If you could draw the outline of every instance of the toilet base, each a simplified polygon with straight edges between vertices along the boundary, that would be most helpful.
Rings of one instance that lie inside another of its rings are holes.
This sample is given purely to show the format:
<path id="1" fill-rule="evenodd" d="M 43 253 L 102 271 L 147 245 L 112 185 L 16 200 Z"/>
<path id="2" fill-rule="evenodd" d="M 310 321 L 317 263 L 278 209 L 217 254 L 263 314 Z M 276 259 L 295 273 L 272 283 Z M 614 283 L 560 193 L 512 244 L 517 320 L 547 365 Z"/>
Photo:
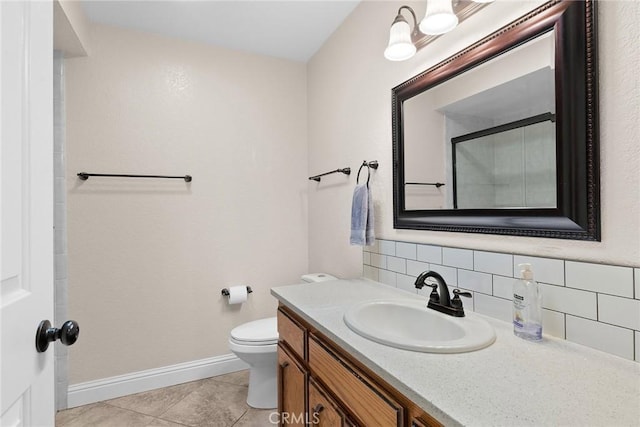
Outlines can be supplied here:
<path id="1" fill-rule="evenodd" d="M 248 391 L 247 404 L 252 407 L 258 409 L 272 409 L 277 407 L 277 361 L 274 357 L 274 364 L 264 364 L 251 366 Z"/>

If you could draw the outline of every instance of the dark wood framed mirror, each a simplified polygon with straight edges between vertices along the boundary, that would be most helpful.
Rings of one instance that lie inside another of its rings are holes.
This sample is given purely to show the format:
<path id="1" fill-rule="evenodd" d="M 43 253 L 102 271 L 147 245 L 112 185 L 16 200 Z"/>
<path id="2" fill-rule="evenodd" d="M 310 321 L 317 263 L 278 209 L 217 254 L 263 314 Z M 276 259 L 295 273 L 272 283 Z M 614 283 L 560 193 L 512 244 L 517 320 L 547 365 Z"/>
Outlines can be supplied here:
<path id="1" fill-rule="evenodd" d="M 599 162 L 597 97 L 596 23 L 595 1 L 555 1 L 548 2 L 469 47 L 392 89 L 394 228 L 527 236 L 600 241 Z M 536 118 L 543 115 L 551 117 L 543 127 Z M 454 157 L 456 161 L 456 177 L 453 166 Z"/>

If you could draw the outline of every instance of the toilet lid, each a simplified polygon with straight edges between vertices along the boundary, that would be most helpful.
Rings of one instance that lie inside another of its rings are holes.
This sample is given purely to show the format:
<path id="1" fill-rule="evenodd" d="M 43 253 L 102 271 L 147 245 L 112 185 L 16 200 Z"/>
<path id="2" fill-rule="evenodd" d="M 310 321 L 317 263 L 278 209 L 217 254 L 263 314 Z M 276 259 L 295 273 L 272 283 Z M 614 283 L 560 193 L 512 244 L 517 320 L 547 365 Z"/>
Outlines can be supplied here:
<path id="1" fill-rule="evenodd" d="M 277 321 L 276 317 L 272 317 L 249 322 L 236 327 L 232 330 L 230 334 L 233 339 L 238 341 L 253 342 L 272 342 L 278 340 Z"/>

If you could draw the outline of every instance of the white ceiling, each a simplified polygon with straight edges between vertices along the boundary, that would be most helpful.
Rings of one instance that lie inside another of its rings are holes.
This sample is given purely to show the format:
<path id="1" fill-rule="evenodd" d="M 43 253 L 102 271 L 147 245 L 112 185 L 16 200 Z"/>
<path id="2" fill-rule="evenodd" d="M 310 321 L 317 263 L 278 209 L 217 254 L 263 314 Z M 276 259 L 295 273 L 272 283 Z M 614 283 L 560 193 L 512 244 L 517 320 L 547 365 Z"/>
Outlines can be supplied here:
<path id="1" fill-rule="evenodd" d="M 208 43 L 228 48 L 303 62 L 308 61 L 358 4 L 360 0 L 287 0 L 283 1 L 261 0 L 199 0 L 180 0 L 176 1 L 154 0 L 121 1 L 116 0 L 82 0 L 82 6 L 90 21 L 150 32 L 178 38 Z"/>

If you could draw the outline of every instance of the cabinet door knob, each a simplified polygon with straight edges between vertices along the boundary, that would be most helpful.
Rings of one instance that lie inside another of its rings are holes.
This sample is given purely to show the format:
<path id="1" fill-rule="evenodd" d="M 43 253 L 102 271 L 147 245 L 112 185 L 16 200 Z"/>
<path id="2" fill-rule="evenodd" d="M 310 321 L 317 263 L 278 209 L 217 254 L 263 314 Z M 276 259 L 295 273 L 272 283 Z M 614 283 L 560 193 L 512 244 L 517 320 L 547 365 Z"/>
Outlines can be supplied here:
<path id="1" fill-rule="evenodd" d="M 79 326 L 77 322 L 72 320 L 68 320 L 59 328 L 52 328 L 49 320 L 42 320 L 39 325 L 36 334 L 36 348 L 38 352 L 45 352 L 48 348 L 50 342 L 53 342 L 59 339 L 61 343 L 68 346 L 74 344 L 77 340 L 79 336 Z"/>

